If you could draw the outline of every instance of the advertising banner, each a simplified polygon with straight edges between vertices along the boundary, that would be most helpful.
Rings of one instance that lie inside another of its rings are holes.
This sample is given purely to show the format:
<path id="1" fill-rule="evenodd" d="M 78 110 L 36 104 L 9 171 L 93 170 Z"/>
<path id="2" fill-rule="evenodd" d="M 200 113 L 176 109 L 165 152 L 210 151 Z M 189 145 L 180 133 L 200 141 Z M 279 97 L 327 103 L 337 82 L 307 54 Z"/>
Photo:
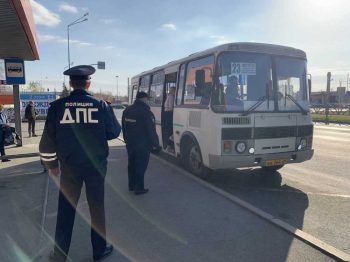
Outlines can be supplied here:
<path id="1" fill-rule="evenodd" d="M 57 93 L 53 92 L 45 92 L 41 93 L 22 93 L 20 94 L 21 106 L 21 113 L 22 119 L 24 116 L 24 112 L 26 107 L 29 102 L 29 101 L 33 101 L 35 108 L 38 113 L 38 116 L 46 116 L 48 111 L 49 105 L 49 103 L 57 99 Z"/>

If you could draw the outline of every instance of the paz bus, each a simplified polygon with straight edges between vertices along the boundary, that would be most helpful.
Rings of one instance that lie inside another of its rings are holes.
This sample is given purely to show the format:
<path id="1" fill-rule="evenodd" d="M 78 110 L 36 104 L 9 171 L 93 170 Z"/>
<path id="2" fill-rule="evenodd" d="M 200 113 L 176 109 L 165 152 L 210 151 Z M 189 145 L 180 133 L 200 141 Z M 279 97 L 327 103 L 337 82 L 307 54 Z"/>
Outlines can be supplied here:
<path id="1" fill-rule="evenodd" d="M 258 43 L 229 43 L 206 50 L 152 69 L 134 76 L 129 87 L 129 105 L 133 102 L 138 91 L 147 92 L 150 96 L 150 107 L 155 116 L 156 128 L 164 152 L 180 158 L 188 169 L 196 175 L 203 175 L 208 168 L 213 170 L 261 166 L 265 170 L 274 171 L 282 168 L 285 164 L 298 163 L 311 159 L 313 155 L 312 143 L 313 135 L 313 126 L 309 108 L 309 98 L 311 90 L 311 82 L 307 73 L 307 59 L 304 51 L 290 47 Z M 170 88 L 176 88 L 173 115 L 171 122 L 173 147 L 172 153 L 165 150 L 169 134 L 166 130 L 165 121 L 164 103 Z"/>

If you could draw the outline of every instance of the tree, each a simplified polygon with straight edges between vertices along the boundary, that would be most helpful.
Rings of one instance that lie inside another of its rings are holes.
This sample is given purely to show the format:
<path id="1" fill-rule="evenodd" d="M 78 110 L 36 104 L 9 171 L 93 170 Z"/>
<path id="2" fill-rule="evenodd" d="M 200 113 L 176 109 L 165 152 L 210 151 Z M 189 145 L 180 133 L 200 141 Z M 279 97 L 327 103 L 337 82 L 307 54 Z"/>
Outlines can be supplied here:
<path id="1" fill-rule="evenodd" d="M 64 82 L 63 84 L 63 89 L 61 93 L 60 97 L 65 97 L 69 96 L 70 93 L 69 92 Z"/>
<path id="2" fill-rule="evenodd" d="M 27 86 L 30 91 L 33 92 L 39 92 L 43 91 L 43 87 L 42 89 L 40 82 L 36 81 L 31 81 L 27 84 L 29 85 Z"/>
<path id="3" fill-rule="evenodd" d="M 101 92 L 93 92 L 94 97 L 107 101 L 113 101 L 113 97 L 112 93 L 108 91 L 104 92 L 100 91 Z"/>

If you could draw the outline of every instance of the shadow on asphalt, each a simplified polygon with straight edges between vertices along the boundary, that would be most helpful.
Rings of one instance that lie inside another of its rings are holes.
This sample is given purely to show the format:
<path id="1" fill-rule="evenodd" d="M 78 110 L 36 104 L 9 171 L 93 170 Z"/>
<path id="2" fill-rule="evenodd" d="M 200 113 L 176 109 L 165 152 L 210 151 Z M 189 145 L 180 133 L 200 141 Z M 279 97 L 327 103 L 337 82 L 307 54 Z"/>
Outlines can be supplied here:
<path id="1" fill-rule="evenodd" d="M 4 166 L 0 161 L 0 179 L 4 179 L 8 177 L 10 178 L 11 176 L 16 175 L 23 176 L 35 174 L 40 174 L 44 172 L 44 168 L 41 164 L 39 160 L 33 160 L 33 161 L 22 164 L 18 164 L 5 167 Z M 16 161 L 16 159 L 12 159 L 9 163 L 13 164 L 12 163 Z"/>
<path id="2" fill-rule="evenodd" d="M 209 171 L 203 180 L 235 196 L 272 215 L 276 218 L 280 219 L 299 229 L 303 229 L 305 212 L 309 205 L 309 199 L 306 193 L 299 189 L 283 183 L 281 173 L 277 171 L 273 172 L 264 171 L 262 168 L 256 167 L 257 168 L 235 169 L 225 170 Z M 180 161 L 164 153 L 160 157 L 176 165 L 181 166 Z"/>
<path id="3" fill-rule="evenodd" d="M 280 172 L 268 172 L 264 171 L 260 168 L 250 169 L 212 172 L 208 177 L 206 181 L 236 196 L 261 209 L 277 218 L 282 220 L 299 229 L 303 229 L 305 212 L 309 205 L 309 200 L 307 194 L 303 192 L 303 191 L 283 183 L 283 180 Z"/>

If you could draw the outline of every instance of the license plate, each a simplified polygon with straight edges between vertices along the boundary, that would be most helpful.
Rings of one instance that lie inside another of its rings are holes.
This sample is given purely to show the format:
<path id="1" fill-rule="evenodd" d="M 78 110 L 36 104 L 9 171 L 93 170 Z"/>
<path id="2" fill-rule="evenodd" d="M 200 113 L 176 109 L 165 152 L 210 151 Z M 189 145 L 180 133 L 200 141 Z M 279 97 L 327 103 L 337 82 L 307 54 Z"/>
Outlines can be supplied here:
<path id="1" fill-rule="evenodd" d="M 267 166 L 276 166 L 283 165 L 287 163 L 288 163 L 288 159 L 276 159 L 274 160 L 267 160 L 265 164 Z"/>

